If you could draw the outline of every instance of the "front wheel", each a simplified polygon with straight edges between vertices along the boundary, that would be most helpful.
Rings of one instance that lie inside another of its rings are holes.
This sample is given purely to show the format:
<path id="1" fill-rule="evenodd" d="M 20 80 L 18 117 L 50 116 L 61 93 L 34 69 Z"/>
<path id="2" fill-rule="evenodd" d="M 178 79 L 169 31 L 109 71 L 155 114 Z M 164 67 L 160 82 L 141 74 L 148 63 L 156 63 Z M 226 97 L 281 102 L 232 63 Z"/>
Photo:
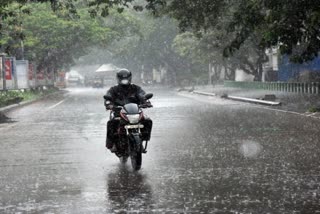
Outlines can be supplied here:
<path id="1" fill-rule="evenodd" d="M 127 162 L 128 158 L 128 156 L 123 156 L 119 158 L 121 163 L 124 164 Z"/>
<path id="2" fill-rule="evenodd" d="M 141 169 L 142 161 L 142 144 L 141 140 L 139 136 L 134 136 L 133 141 L 131 145 L 132 150 L 131 148 L 130 156 L 132 167 L 135 170 L 139 170 Z"/>

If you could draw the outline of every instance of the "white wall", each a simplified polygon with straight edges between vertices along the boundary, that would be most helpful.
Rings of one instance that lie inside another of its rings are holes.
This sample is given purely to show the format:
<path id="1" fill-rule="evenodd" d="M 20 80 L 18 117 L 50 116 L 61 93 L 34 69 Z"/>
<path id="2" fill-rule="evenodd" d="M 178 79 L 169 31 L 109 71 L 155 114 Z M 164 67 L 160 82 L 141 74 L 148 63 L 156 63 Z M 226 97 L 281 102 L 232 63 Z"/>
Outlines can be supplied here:
<path id="1" fill-rule="evenodd" d="M 19 89 L 27 88 L 29 87 L 28 82 L 28 61 L 26 60 L 17 60 L 16 63 L 17 80 L 17 84 Z"/>
<path id="2" fill-rule="evenodd" d="M 157 71 L 156 69 L 153 69 L 153 80 L 157 82 L 157 83 L 161 83 L 161 71 Z"/>
<path id="3" fill-rule="evenodd" d="M 254 80 L 254 76 L 252 75 L 247 74 L 243 71 L 238 69 L 237 71 L 236 69 L 236 75 L 235 80 L 238 81 L 252 81 Z"/>

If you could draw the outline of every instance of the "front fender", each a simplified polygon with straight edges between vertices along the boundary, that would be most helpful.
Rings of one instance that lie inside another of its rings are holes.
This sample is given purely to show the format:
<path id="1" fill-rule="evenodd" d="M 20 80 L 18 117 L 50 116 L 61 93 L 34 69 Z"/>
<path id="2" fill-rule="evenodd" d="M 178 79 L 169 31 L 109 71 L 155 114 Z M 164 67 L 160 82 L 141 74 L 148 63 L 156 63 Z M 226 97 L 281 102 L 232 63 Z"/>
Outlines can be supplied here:
<path id="1" fill-rule="evenodd" d="M 142 148 L 142 141 L 140 135 L 141 134 L 135 133 L 131 133 L 129 137 L 130 145 L 131 150 L 135 151 L 140 152 Z"/>

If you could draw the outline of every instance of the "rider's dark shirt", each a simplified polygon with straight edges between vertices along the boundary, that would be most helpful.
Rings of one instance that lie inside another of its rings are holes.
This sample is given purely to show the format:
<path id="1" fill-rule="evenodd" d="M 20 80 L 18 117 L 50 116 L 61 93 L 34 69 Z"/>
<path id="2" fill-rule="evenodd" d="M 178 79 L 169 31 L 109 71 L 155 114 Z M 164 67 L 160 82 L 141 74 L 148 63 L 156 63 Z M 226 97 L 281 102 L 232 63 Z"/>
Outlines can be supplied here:
<path id="1" fill-rule="evenodd" d="M 115 105 L 123 106 L 124 105 L 128 103 L 132 103 L 141 104 L 143 101 L 143 99 L 141 99 L 145 93 L 145 92 L 141 87 L 134 84 L 130 84 L 130 85 L 126 87 L 119 85 L 114 86 L 109 89 L 106 94 L 107 95 L 112 97 L 112 98 L 111 102 Z"/>

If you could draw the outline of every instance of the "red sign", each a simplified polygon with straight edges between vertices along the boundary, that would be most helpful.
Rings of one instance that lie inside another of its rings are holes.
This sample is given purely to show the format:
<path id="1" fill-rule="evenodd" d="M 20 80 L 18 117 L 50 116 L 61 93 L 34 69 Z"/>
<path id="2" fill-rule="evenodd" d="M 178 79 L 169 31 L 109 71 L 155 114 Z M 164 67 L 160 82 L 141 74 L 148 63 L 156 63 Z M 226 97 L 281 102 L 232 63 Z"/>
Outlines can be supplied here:
<path id="1" fill-rule="evenodd" d="M 9 59 L 5 59 L 5 68 L 6 80 L 12 80 L 12 70 L 13 66 L 12 65 L 12 61 Z"/>
<path id="2" fill-rule="evenodd" d="M 37 73 L 37 79 L 39 80 L 43 80 L 44 78 L 44 72 L 45 71 L 41 70 Z"/>
<path id="3" fill-rule="evenodd" d="M 47 78 L 51 80 L 52 78 L 52 74 L 51 73 L 47 73 Z"/>
<path id="4" fill-rule="evenodd" d="M 33 80 L 33 73 L 34 71 L 33 64 L 30 63 L 29 66 L 28 72 L 29 80 Z"/>
<path id="5" fill-rule="evenodd" d="M 58 74 L 59 78 L 64 79 L 65 79 L 65 72 L 63 71 L 62 71 L 58 72 Z"/>

